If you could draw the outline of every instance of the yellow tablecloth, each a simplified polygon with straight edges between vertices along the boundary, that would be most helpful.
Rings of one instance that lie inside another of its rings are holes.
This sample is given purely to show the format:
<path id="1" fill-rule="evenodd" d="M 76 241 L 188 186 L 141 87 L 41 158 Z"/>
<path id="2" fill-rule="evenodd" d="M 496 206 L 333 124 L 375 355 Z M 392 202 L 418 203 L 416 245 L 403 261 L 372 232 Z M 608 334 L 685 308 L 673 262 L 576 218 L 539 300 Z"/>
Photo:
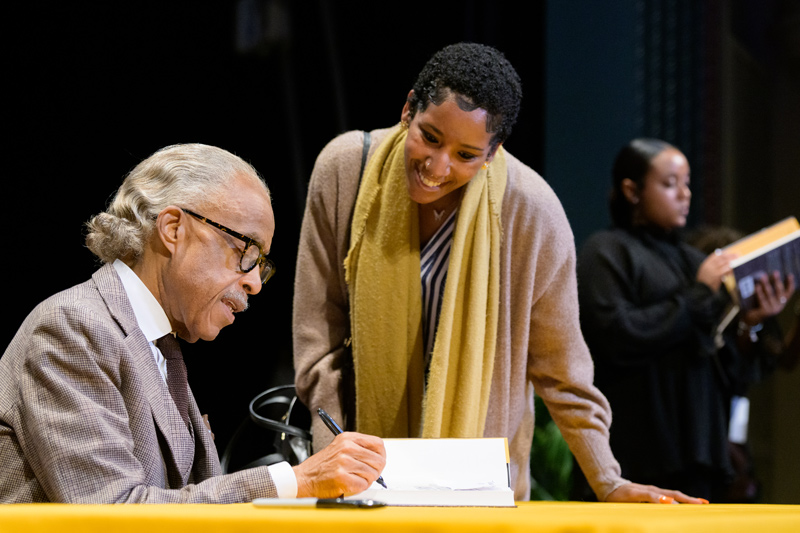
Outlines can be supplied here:
<path id="1" fill-rule="evenodd" d="M 718 531 L 726 533 L 800 532 L 800 505 L 671 505 L 553 502 L 525 502 L 514 508 L 415 508 L 389 507 L 377 509 L 292 509 L 258 508 L 250 504 L 220 505 L 92 505 L 38 504 L 0 506 L 0 532 L 46 532 L 67 533 L 73 531 L 107 533 L 154 533 L 184 531 L 199 533 L 220 531 L 274 533 L 428 532 L 572 532 L 675 532 L 684 533 Z"/>

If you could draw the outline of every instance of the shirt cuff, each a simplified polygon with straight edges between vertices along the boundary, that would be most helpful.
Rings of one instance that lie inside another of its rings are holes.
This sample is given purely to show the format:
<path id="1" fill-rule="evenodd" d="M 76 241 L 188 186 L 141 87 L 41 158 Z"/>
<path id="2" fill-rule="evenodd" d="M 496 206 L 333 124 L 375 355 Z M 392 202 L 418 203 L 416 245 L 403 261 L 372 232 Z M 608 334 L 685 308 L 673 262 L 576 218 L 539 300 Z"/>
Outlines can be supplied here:
<path id="1" fill-rule="evenodd" d="M 298 489 L 297 484 L 297 480 L 293 470 L 289 463 L 284 461 L 279 463 L 274 464 L 267 467 L 274 483 L 278 498 L 296 498 Z"/>

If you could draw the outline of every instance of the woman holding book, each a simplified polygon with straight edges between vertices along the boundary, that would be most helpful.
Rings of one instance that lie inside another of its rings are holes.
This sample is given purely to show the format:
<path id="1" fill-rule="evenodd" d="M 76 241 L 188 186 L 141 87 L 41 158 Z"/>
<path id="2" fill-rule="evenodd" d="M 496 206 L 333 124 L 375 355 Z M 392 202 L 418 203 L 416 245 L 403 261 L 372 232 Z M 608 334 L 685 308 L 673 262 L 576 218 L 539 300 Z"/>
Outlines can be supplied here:
<path id="1" fill-rule="evenodd" d="M 352 429 L 385 437 L 508 437 L 511 460 L 511 482 L 517 499 L 529 499 L 529 460 L 533 428 L 533 386 L 546 403 L 601 501 L 700 501 L 680 493 L 631 483 L 622 478 L 608 443 L 609 412 L 607 402 L 593 385 L 591 358 L 579 330 L 573 237 L 559 201 L 541 177 L 502 148 L 518 115 L 522 90 L 516 71 L 498 51 L 486 46 L 464 43 L 443 48 L 425 65 L 401 110 L 400 124 L 386 129 L 346 133 L 331 141 L 319 155 L 311 179 L 302 229 L 296 277 L 293 324 L 297 394 L 310 409 L 321 407 Z M 315 448 L 330 440 L 329 432 L 315 420 Z"/>
<path id="2" fill-rule="evenodd" d="M 759 307 L 738 318 L 738 324 L 719 335 L 714 334 L 731 302 L 720 280 L 730 272 L 731 255 L 718 251 L 707 256 L 681 241 L 679 231 L 685 226 L 691 199 L 689 164 L 682 152 L 667 143 L 656 139 L 635 139 L 620 151 L 614 165 L 610 208 L 614 228 L 593 235 L 582 248 L 578 261 L 579 294 L 582 330 L 595 362 L 595 383 L 608 399 L 615 417 L 610 446 L 621 464 L 623 476 L 649 483 L 667 485 L 698 496 L 719 501 L 731 471 L 728 457 L 727 438 L 731 372 L 741 354 L 736 343 L 751 342 L 751 333 L 762 320 L 779 312 L 795 289 L 792 277 L 784 281 L 776 273 L 757 282 Z"/>

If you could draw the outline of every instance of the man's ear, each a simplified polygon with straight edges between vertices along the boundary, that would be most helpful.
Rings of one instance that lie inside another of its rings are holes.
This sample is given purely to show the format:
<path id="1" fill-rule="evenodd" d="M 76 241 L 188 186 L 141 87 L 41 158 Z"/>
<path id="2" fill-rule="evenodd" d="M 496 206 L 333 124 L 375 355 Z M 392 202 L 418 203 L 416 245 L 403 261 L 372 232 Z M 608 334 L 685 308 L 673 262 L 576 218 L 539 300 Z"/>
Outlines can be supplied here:
<path id="1" fill-rule="evenodd" d="M 171 255 L 175 253 L 176 248 L 185 235 L 185 225 L 187 222 L 187 215 L 181 208 L 174 206 L 168 206 L 159 213 L 156 222 L 156 226 L 155 230 L 158 236 L 158 239 L 164 247 Z"/>
<path id="2" fill-rule="evenodd" d="M 633 180 L 627 178 L 622 180 L 621 185 L 621 190 L 627 201 L 632 205 L 638 204 L 639 200 L 639 188 Z"/>

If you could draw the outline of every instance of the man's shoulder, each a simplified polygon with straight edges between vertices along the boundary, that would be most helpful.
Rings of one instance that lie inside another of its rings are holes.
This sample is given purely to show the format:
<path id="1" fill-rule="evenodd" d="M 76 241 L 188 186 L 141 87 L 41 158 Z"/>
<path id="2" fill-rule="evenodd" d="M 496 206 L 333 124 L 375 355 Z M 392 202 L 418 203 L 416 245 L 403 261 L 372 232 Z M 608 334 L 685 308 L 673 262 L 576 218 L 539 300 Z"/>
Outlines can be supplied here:
<path id="1" fill-rule="evenodd" d="M 114 275 L 110 265 L 102 268 L 90 279 L 54 294 L 41 302 L 29 313 L 8 349 L 20 341 L 31 341 L 38 335 L 61 335 L 66 336 L 80 334 L 86 335 L 94 330 L 122 330 L 118 316 L 126 314 L 114 309 L 114 306 L 121 307 L 124 303 L 124 289 L 116 293 L 117 285 L 109 277 Z"/>
<path id="2" fill-rule="evenodd" d="M 96 285 L 91 278 L 66 289 L 61 290 L 42 301 L 32 310 L 28 317 L 29 318 L 45 317 L 60 313 L 62 309 L 67 311 L 88 308 L 98 308 L 104 304 Z"/>
<path id="3" fill-rule="evenodd" d="M 106 264 L 97 270 L 90 279 L 58 292 L 40 303 L 34 311 L 45 312 L 49 310 L 61 309 L 78 311 L 84 309 L 103 314 L 108 314 L 110 308 L 123 303 L 126 299 L 124 288 L 116 272 L 111 264 Z"/>
<path id="4" fill-rule="evenodd" d="M 97 349 L 101 344 L 107 346 L 124 339 L 124 333 L 111 314 L 93 281 L 88 280 L 51 296 L 38 304 L 27 316 L 0 358 L 0 375 L 12 382 L 29 371 L 61 364 L 68 360 L 75 359 L 79 354 L 100 353 Z"/>

